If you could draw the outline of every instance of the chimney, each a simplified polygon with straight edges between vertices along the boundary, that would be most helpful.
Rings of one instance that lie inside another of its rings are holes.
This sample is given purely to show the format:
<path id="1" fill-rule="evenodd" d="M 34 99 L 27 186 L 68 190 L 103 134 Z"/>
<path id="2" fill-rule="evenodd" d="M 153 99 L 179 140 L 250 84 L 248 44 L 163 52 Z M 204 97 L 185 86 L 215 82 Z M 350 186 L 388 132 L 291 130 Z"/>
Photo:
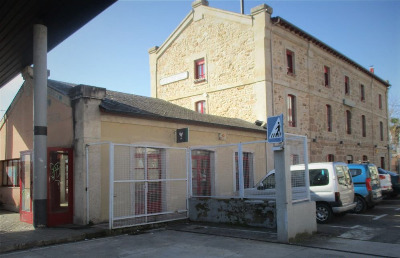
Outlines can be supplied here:
<path id="1" fill-rule="evenodd" d="M 369 70 L 371 73 L 374 73 L 374 68 L 375 67 L 371 66 L 370 65 Z"/>

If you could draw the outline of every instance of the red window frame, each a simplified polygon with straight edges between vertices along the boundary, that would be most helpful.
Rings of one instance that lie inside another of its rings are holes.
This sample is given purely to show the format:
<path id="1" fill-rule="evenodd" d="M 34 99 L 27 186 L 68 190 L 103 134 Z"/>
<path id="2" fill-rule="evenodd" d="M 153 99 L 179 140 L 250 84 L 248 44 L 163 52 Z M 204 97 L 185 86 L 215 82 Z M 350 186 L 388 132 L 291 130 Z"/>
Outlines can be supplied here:
<path id="1" fill-rule="evenodd" d="M 196 80 L 200 80 L 205 79 L 205 61 L 203 57 L 202 59 L 196 60 L 195 63 L 195 78 Z"/>
<path id="2" fill-rule="evenodd" d="M 136 183 L 135 194 L 135 215 L 158 213 L 162 211 L 163 187 L 161 180 L 163 177 L 163 160 L 162 149 L 156 148 L 137 148 L 135 155 L 135 165 L 136 163 L 135 172 L 140 176 L 147 176 L 144 178 L 138 178 L 145 181 Z M 147 205 L 146 202 L 146 198 L 147 200 Z"/>
<path id="3" fill-rule="evenodd" d="M 204 100 L 200 101 L 199 101 L 195 103 L 196 112 L 203 114 L 207 113 L 206 112 L 206 101 Z"/>
<path id="4" fill-rule="evenodd" d="M 365 115 L 363 115 L 361 116 L 362 130 L 362 137 L 366 137 L 366 119 Z"/>
<path id="5" fill-rule="evenodd" d="M 289 127 L 296 127 L 296 96 L 292 95 L 293 94 L 288 94 L 287 98 L 287 102 L 288 122 Z"/>
<path id="6" fill-rule="evenodd" d="M 348 110 L 346 110 L 346 132 L 347 134 L 351 134 L 351 112 Z"/>
<path id="7" fill-rule="evenodd" d="M 294 69 L 294 52 L 290 50 L 286 50 L 287 64 L 287 74 L 290 75 L 294 75 L 295 70 Z"/>
<path id="8" fill-rule="evenodd" d="M 385 157 L 381 157 L 380 160 L 381 166 L 379 166 L 383 169 L 385 169 Z"/>
<path id="9" fill-rule="evenodd" d="M 363 101 L 365 101 L 365 88 L 363 84 L 361 84 L 360 87 L 360 93 L 361 97 L 360 95 L 361 101 L 365 102 Z"/>
<path id="10" fill-rule="evenodd" d="M 349 95 L 350 93 L 350 92 L 349 77 L 347 76 L 345 76 L 345 95 Z"/>
<path id="11" fill-rule="evenodd" d="M 383 122 L 380 121 L 379 123 L 380 131 L 380 141 L 383 141 L 384 139 L 383 126 Z"/>
<path id="12" fill-rule="evenodd" d="M 193 194 L 200 196 L 211 196 L 212 193 L 211 188 L 211 179 L 212 181 L 211 174 L 211 151 L 203 150 L 192 150 L 192 184 Z"/>
<path id="13" fill-rule="evenodd" d="M 2 186 L 15 187 L 19 187 L 20 185 L 19 179 L 20 175 L 20 160 L 18 159 L 8 159 L 10 160 L 5 160 L 1 162 L 2 166 Z M 17 167 L 11 170 L 10 172 L 8 168 L 16 166 Z"/>
<path id="14" fill-rule="evenodd" d="M 382 109 L 382 96 L 380 93 L 378 96 L 379 109 Z"/>
<path id="15" fill-rule="evenodd" d="M 330 87 L 330 68 L 328 66 L 324 66 L 324 79 L 325 87 Z"/>
<path id="16" fill-rule="evenodd" d="M 330 105 L 326 105 L 327 119 L 327 131 L 332 132 L 332 109 Z"/>
<path id="17" fill-rule="evenodd" d="M 291 154 L 291 159 L 292 165 L 295 165 L 300 164 L 300 159 L 298 154 Z"/>
<path id="18" fill-rule="evenodd" d="M 251 165 L 252 159 L 252 153 L 248 152 L 243 152 L 243 170 L 244 184 L 244 188 L 249 188 L 250 186 L 250 173 L 252 173 L 251 169 L 252 167 L 252 163 Z M 239 191 L 239 171 L 238 158 L 238 154 L 236 151 L 235 155 L 236 179 L 236 191 Z"/>
<path id="19" fill-rule="evenodd" d="M 327 157 L 327 162 L 334 162 L 334 155 L 332 154 L 328 154 Z"/>

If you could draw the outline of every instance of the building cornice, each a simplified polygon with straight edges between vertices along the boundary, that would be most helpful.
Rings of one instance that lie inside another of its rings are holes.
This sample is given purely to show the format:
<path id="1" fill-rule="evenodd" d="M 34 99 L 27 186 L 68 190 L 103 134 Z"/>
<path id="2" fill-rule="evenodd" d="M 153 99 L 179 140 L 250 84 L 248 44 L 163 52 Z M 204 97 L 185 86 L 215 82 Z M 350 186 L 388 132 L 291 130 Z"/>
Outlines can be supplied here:
<path id="1" fill-rule="evenodd" d="M 303 38 L 309 41 L 333 55 L 342 60 L 350 64 L 359 70 L 388 87 L 390 87 L 389 82 L 384 80 L 360 65 L 354 61 L 338 51 L 306 32 L 284 19 L 278 16 L 271 18 L 272 24 L 278 25 L 291 32 L 298 35 Z"/>

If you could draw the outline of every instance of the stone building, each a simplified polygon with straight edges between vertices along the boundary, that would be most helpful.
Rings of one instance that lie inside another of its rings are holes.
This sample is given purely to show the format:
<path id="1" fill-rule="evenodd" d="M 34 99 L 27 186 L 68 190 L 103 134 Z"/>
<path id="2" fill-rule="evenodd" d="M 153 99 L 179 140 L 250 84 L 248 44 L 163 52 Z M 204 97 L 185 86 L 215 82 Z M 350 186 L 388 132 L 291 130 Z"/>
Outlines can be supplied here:
<path id="1" fill-rule="evenodd" d="M 389 83 L 316 38 L 280 17 L 272 17 L 273 9 L 265 4 L 253 8 L 250 15 L 239 14 L 209 7 L 207 0 L 197 0 L 192 3 L 192 10 L 160 47 L 154 47 L 149 50 L 152 97 L 163 99 L 198 112 L 243 119 L 250 122 L 265 121 L 267 117 L 283 113 L 285 118 L 285 132 L 309 136 L 310 162 L 331 161 L 357 162 L 366 159 L 382 167 L 389 167 L 388 146 L 388 113 L 387 104 Z M 293 163 L 298 158 L 293 154 Z"/>

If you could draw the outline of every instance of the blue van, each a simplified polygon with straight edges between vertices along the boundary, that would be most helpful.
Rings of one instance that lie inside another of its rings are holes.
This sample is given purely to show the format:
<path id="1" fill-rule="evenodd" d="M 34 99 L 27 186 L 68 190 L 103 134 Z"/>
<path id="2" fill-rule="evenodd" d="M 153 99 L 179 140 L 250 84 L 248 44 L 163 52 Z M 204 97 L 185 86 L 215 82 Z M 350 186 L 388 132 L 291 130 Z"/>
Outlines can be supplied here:
<path id="1" fill-rule="evenodd" d="M 349 169 L 353 179 L 355 193 L 357 204 L 355 208 L 354 207 L 354 212 L 359 213 L 365 212 L 367 208 L 371 208 L 381 201 L 383 197 L 382 196 L 379 179 L 378 169 L 374 164 L 368 163 L 364 163 L 360 164 L 348 164 Z"/>

